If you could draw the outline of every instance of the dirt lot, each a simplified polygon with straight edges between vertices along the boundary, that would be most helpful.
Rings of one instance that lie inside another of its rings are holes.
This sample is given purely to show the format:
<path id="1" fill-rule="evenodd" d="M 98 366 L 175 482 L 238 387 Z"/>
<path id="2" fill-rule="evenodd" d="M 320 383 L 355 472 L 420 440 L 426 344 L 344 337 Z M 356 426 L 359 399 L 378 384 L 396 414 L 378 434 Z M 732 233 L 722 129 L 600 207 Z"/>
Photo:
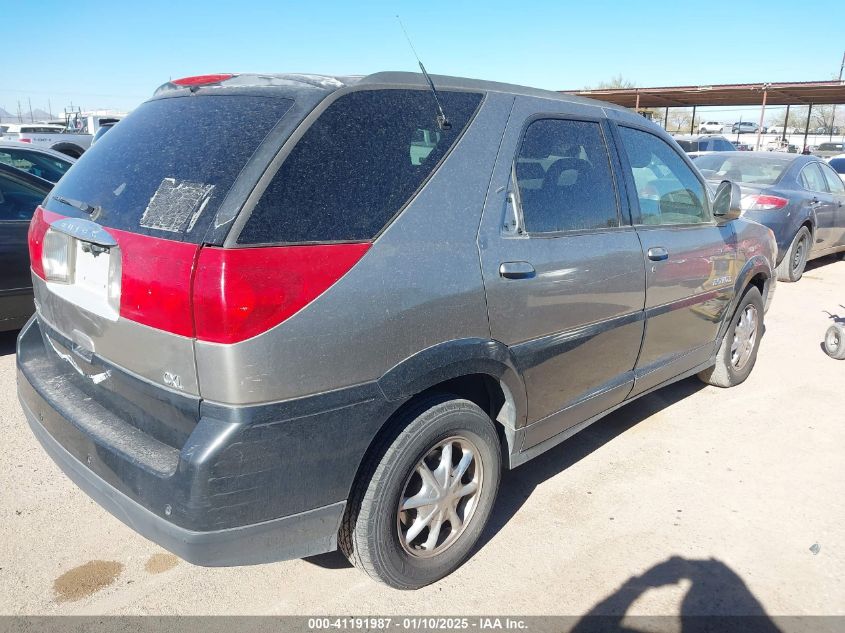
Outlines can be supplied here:
<path id="1" fill-rule="evenodd" d="M 831 361 L 819 347 L 831 312 L 845 313 L 845 263 L 826 259 L 813 263 L 800 284 L 779 284 L 756 367 L 747 383 L 728 391 L 705 386 L 693 378 L 655 393 L 625 407 L 535 461 L 505 475 L 498 505 L 478 552 L 456 574 L 418 592 L 398 592 L 372 582 L 336 554 L 264 566 L 207 570 L 178 560 L 121 524 L 79 492 L 47 457 L 29 432 L 15 398 L 13 336 L 0 336 L 0 422 L 5 434 L 0 460 L 0 614 L 142 614 L 149 613 L 262 614 L 583 614 L 591 611 L 660 614 L 696 613 L 845 614 L 845 415 L 845 361 Z"/>

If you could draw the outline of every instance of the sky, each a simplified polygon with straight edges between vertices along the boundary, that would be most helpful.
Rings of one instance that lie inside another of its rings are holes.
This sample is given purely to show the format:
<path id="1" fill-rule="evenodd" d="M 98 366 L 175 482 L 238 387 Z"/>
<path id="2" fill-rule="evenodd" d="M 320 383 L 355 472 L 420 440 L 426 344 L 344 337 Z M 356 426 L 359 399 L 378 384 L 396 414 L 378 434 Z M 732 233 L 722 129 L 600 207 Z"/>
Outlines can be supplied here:
<path id="1" fill-rule="evenodd" d="M 640 86 L 705 85 L 720 83 L 833 79 L 838 73 L 845 45 L 845 16 L 841 0 L 815 0 L 811 5 L 793 0 L 673 2 L 487 0 L 483 2 L 426 0 L 382 2 L 305 2 L 144 0 L 137 2 L 68 0 L 38 2 L 38 20 L 30 2 L 0 0 L 4 50 L 0 74 L 0 106 L 13 114 L 30 106 L 60 113 L 65 105 L 129 110 L 151 96 L 156 87 L 171 78 L 218 72 L 307 72 L 331 74 L 366 74 L 382 70 L 416 70 L 416 62 L 395 17 L 399 13 L 428 72 L 509 82 L 549 89 L 580 89 L 620 75 Z"/>

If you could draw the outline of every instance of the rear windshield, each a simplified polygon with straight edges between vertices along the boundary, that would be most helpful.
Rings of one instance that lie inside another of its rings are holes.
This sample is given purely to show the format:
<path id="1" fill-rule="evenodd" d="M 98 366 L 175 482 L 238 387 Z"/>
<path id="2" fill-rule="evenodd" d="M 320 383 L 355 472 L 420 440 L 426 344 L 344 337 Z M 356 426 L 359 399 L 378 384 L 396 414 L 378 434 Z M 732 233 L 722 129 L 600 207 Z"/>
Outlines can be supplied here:
<path id="1" fill-rule="evenodd" d="M 698 142 L 693 141 L 681 140 L 677 140 L 678 145 L 686 152 L 694 152 L 699 151 L 699 146 Z"/>
<path id="2" fill-rule="evenodd" d="M 753 156 L 744 156 L 733 153 L 729 156 L 715 154 L 703 155 L 696 160 L 695 165 L 708 180 L 721 180 L 725 179 L 740 183 L 766 185 L 774 184 L 794 159 L 790 158 L 780 159 L 760 158 Z"/>
<path id="3" fill-rule="evenodd" d="M 158 99 L 144 103 L 94 144 L 54 189 L 47 205 L 48 209 L 66 215 L 91 218 L 107 227 L 197 243 L 202 241 L 206 227 L 242 169 L 266 135 L 294 104 L 291 99 L 246 95 L 216 95 Z M 56 199 L 79 203 L 93 211 L 90 215 Z"/>
<path id="4" fill-rule="evenodd" d="M 433 171 L 470 121 L 482 98 L 481 94 L 443 91 L 438 94 L 451 128 L 442 131 L 438 125 L 436 104 L 430 91 L 394 89 L 357 91 L 342 96 L 329 106 L 306 132 L 283 162 L 254 209 L 238 238 L 241 244 L 349 241 L 371 239 L 389 222 Z"/>
<path id="5" fill-rule="evenodd" d="M 840 174 L 845 174 L 845 158 L 834 158 L 829 161 L 829 165 Z"/>
<path id="6" fill-rule="evenodd" d="M 834 151 L 843 149 L 843 144 L 839 143 L 823 143 L 819 145 L 818 150 L 823 151 Z"/>

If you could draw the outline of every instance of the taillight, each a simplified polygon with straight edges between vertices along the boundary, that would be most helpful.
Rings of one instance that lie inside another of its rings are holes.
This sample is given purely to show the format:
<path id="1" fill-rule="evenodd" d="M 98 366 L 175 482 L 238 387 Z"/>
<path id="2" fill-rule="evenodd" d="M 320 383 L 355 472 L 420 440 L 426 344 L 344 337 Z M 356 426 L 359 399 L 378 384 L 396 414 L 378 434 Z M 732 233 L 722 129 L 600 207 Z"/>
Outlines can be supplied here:
<path id="1" fill-rule="evenodd" d="M 31 143 L 32 141 L 31 139 L 27 138 L 20 138 L 19 137 L 18 142 L 27 143 Z"/>
<path id="2" fill-rule="evenodd" d="M 28 232 L 28 242 L 31 266 L 34 273 L 41 278 L 45 278 L 45 274 L 42 263 L 43 243 L 45 234 L 50 226 L 45 219 L 43 210 L 39 205 L 36 209 L 31 221 Z"/>
<path id="3" fill-rule="evenodd" d="M 110 271 L 109 285 L 118 283 L 117 279 L 122 277 L 120 284 L 120 316 L 136 322 L 183 336 L 192 337 L 194 333 L 191 311 L 191 275 L 199 247 L 193 244 L 164 239 L 118 230 L 110 230 L 120 249 L 122 271 Z"/>
<path id="4" fill-rule="evenodd" d="M 773 195 L 757 194 L 752 194 L 741 197 L 741 208 L 744 210 L 775 210 L 783 208 L 789 203 L 788 199 Z"/>
<path id="5" fill-rule="evenodd" d="M 216 84 L 231 78 L 235 75 L 232 74 L 210 74 L 206 75 L 202 75 L 182 78 L 170 81 L 172 84 L 184 87 Z"/>
<path id="6" fill-rule="evenodd" d="M 193 284 L 193 309 L 196 337 L 201 340 L 219 343 L 233 343 L 253 337 L 286 320 L 319 296 L 350 270 L 363 256 L 370 247 L 369 243 L 290 246 L 228 249 L 212 247 L 201 248 Z"/>

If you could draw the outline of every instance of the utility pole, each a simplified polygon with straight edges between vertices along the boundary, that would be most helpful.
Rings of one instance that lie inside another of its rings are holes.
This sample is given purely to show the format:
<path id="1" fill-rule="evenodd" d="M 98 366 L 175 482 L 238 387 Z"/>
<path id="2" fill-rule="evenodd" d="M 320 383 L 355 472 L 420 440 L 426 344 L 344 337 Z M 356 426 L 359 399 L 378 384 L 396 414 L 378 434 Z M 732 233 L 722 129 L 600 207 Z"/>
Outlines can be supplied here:
<path id="1" fill-rule="evenodd" d="M 48 97 L 48 110 L 49 118 L 52 120 L 54 118 L 52 112 L 51 101 Z"/>
<path id="2" fill-rule="evenodd" d="M 832 107 L 832 114 L 830 132 L 829 140 L 832 141 L 833 135 L 833 128 L 835 123 L 836 107 L 835 103 Z M 843 69 L 845 69 L 845 52 L 843 52 L 843 55 L 838 78 L 841 84 L 843 75 Z"/>
<path id="3" fill-rule="evenodd" d="M 761 88 L 763 95 L 760 117 L 755 148 L 755 151 L 759 151 L 761 142 L 761 138 L 763 126 L 765 112 L 767 99 L 767 92 L 771 84 L 769 83 L 764 83 Z"/>
<path id="4" fill-rule="evenodd" d="M 34 122 L 34 117 L 31 104 L 31 100 L 28 96 L 28 104 L 30 116 L 30 123 Z"/>
<path id="5" fill-rule="evenodd" d="M 19 122 L 19 123 L 23 123 L 23 121 L 21 109 L 20 100 L 17 100 L 17 114 Z"/>

